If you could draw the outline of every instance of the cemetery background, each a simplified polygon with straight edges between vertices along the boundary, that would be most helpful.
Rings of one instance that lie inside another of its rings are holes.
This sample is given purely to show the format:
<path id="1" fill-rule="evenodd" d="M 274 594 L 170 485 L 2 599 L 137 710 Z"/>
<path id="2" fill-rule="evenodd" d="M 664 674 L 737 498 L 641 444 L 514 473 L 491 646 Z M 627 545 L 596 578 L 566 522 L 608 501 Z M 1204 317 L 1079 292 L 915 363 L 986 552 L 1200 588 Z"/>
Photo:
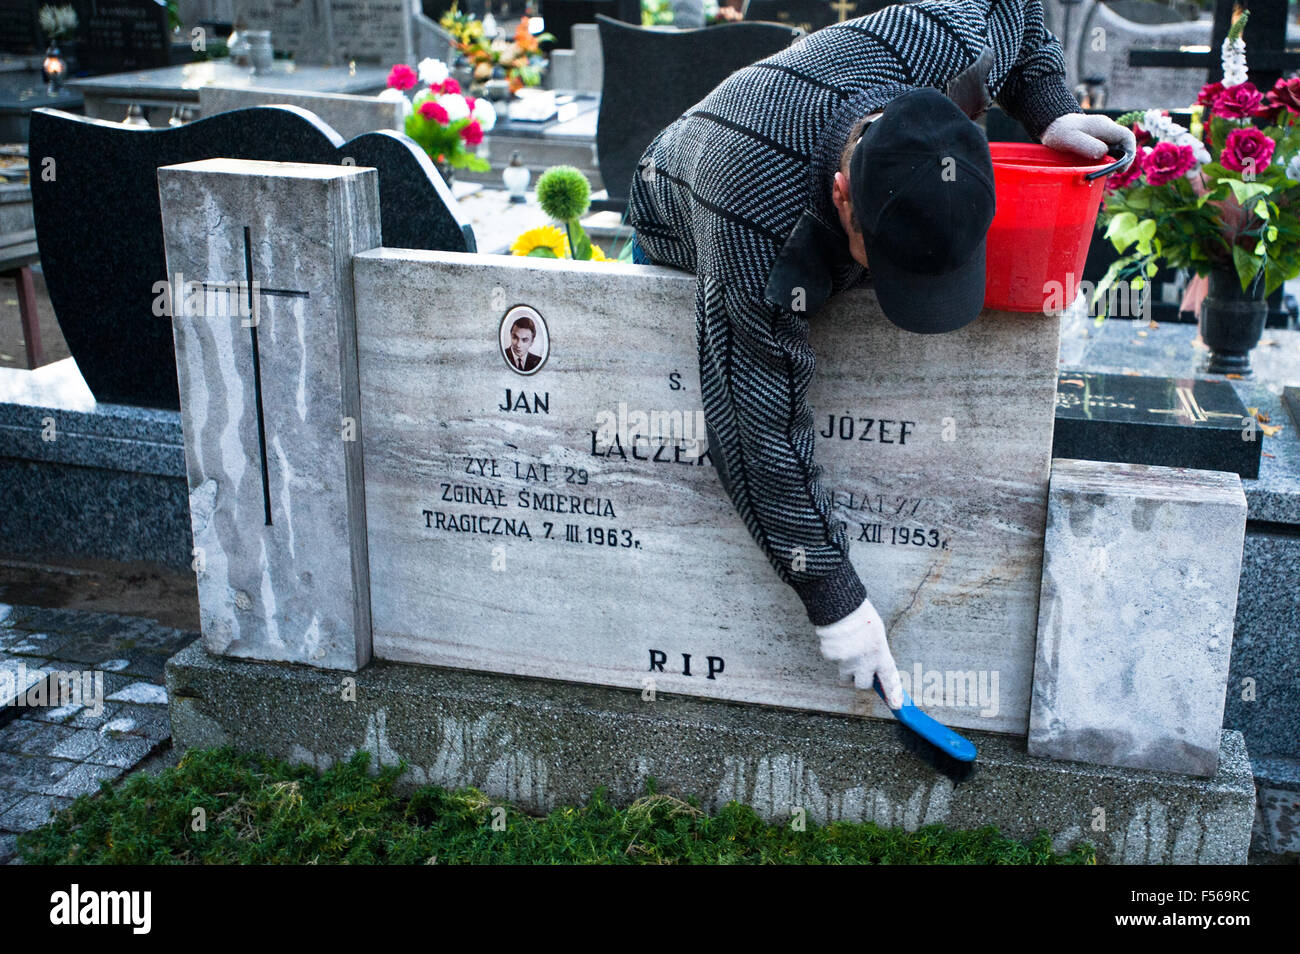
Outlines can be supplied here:
<path id="1" fill-rule="evenodd" d="M 140 471 L 138 460 L 127 459 L 124 463 L 120 454 L 116 464 L 123 467 L 125 472 L 137 472 L 137 487 L 151 480 L 156 487 L 149 491 L 152 500 L 159 500 L 159 494 L 170 495 L 170 504 L 173 514 L 180 513 L 184 524 L 188 525 L 188 503 L 186 494 L 177 495 L 176 490 L 183 480 L 184 467 L 177 469 L 174 463 L 182 446 L 180 422 L 176 419 L 173 423 L 160 415 L 153 425 L 154 431 L 145 435 L 146 439 L 137 442 L 140 446 L 130 457 L 142 456 L 145 444 L 152 444 L 144 454 L 160 459 L 170 456 L 174 462 L 164 472 Z M 891 804 L 888 796 L 881 794 L 866 797 L 878 799 L 873 806 L 863 807 L 853 802 L 854 795 L 837 806 L 828 807 L 829 811 L 859 812 L 868 817 L 894 818 L 904 824 L 914 824 L 917 820 L 933 816 L 934 812 L 949 811 L 951 816 L 959 820 L 964 818 L 959 808 L 954 816 L 952 804 L 937 806 L 936 799 L 944 800 L 934 792 L 918 801 L 915 808 L 909 800 L 905 806 Z M 1282 520 L 1269 520 L 1265 532 L 1268 537 L 1265 543 L 1255 548 L 1259 555 L 1255 562 L 1261 574 L 1276 577 L 1281 567 L 1294 566 L 1292 542 L 1286 531 L 1286 496 L 1287 491 L 1284 487 L 1281 493 L 1272 494 L 1269 499 L 1282 502 L 1282 508 L 1269 511 L 1270 516 L 1282 516 Z M 450 717 L 464 719 L 467 713 L 473 714 L 474 699 L 481 700 L 485 694 L 491 695 L 494 684 L 512 685 L 516 684 L 496 678 L 477 682 L 470 680 L 463 683 L 454 679 L 450 683 L 432 684 L 422 687 L 421 691 L 437 690 L 448 701 L 449 713 L 441 713 L 436 717 L 445 720 Z M 1143 821 L 1131 832 L 1127 847 L 1122 843 L 1115 849 L 1119 856 L 1135 860 L 1149 857 L 1154 860 L 1162 856 L 1152 833 L 1170 825 L 1170 819 L 1162 814 L 1158 817 L 1149 814 L 1154 810 L 1149 805 L 1136 810 L 1135 818 L 1140 817 Z M 805 718 L 779 724 L 774 722 L 771 730 L 777 737 L 787 739 L 793 734 L 798 735 L 815 730 L 824 739 L 838 738 L 842 759 L 848 759 L 862 742 L 842 733 L 836 737 L 833 722 L 825 720 L 817 722 Z M 498 787 L 508 791 L 515 791 L 523 799 L 540 794 L 537 790 L 544 782 L 533 772 L 530 781 L 529 766 L 523 766 L 486 769 Z M 1284 756 L 1276 760 L 1281 767 L 1274 769 L 1279 786 L 1271 796 L 1273 803 L 1262 808 L 1274 812 L 1274 818 L 1264 818 L 1257 827 L 1260 839 L 1270 838 L 1270 822 L 1274 822 L 1272 828 L 1277 829 L 1276 820 L 1286 818 L 1288 790 L 1280 786 L 1287 783 L 1287 760 Z M 1260 660 L 1266 665 L 1277 667 L 1275 671 L 1286 672 L 1285 663 L 1280 666 L 1276 658 L 1276 648 L 1268 637 L 1270 626 L 1282 615 L 1275 609 L 1260 612 L 1255 618 L 1260 635 L 1256 644 Z M 363 726 L 353 726 L 354 734 L 366 740 L 364 744 L 369 747 L 373 744 L 377 753 L 393 753 L 389 736 L 384 730 L 399 709 L 389 709 L 383 725 L 375 720 Z M 1006 751 L 999 750 L 995 742 L 990 742 L 990 757 L 996 765 L 1007 767 L 1007 771 L 1033 773 L 1032 760 L 1019 764 L 1014 749 Z M 194 678 L 252 680 L 251 685 L 266 672 L 255 667 L 247 669 L 233 669 L 228 672 L 199 672 Z M 293 743 L 308 751 L 295 752 L 299 757 L 308 757 L 317 764 L 324 764 L 324 760 L 332 757 L 324 754 L 330 751 L 331 740 L 323 739 L 304 746 L 301 741 Z M 618 712 L 613 696 L 597 694 L 579 695 L 590 691 L 566 687 L 566 691 L 575 692 L 574 698 L 583 700 L 587 705 L 606 707 L 609 711 Z M 188 565 L 187 554 L 183 548 L 174 545 L 174 526 L 163 529 L 159 536 L 173 540 L 171 556 L 163 561 L 178 567 Z M 1220 763 L 1220 772 L 1226 772 L 1230 778 L 1235 771 L 1239 779 L 1243 767 L 1244 749 L 1239 752 L 1232 750 L 1224 763 Z M 43 389 L 47 395 L 59 387 L 56 376 L 48 373 L 35 382 L 29 378 L 27 384 L 38 396 Z M 1124 777 L 1121 783 L 1117 774 L 1103 772 L 1099 785 L 1141 785 L 1142 772 L 1131 778 Z M 694 709 L 684 705 L 679 709 L 684 718 L 719 719 L 718 710 L 706 708 Z M 1275 739 L 1280 728 L 1283 737 L 1287 731 L 1285 719 L 1268 718 L 1257 720 L 1256 735 L 1267 733 L 1264 723 L 1270 723 Z M 190 713 L 192 721 L 188 730 L 197 738 L 214 731 L 213 726 L 204 722 L 202 715 Z M 747 780 L 738 780 L 731 784 L 742 786 L 739 790 L 758 794 L 761 799 L 765 792 L 775 806 L 779 799 L 771 794 L 774 790 L 769 786 L 765 791 L 762 785 L 756 788 Z M 79 455 L 90 453 L 101 455 L 95 458 L 99 464 L 108 460 L 103 456 L 105 441 L 97 442 L 102 446 L 96 447 L 96 441 L 91 437 L 79 451 Z M 463 205 L 472 210 L 475 193 L 470 183 L 453 183 L 455 192 L 470 200 Z M 490 204 L 494 197 L 480 194 L 485 210 L 481 215 L 485 223 L 493 221 L 499 213 Z M 1278 395 L 1272 395 L 1271 406 L 1275 408 L 1276 419 L 1286 420 L 1286 413 Z M 609 724 L 594 723 L 586 728 L 601 735 L 613 731 Z M 1283 753 L 1295 750 L 1286 748 L 1292 743 L 1284 737 L 1276 740 L 1277 750 Z M 1222 789 L 1223 796 L 1230 803 L 1235 797 L 1233 783 Z M 719 726 L 718 731 L 730 731 L 730 739 L 742 730 L 740 724 L 735 723 L 728 729 Z M 1165 369 L 1158 358 L 1150 364 L 1150 373 L 1161 373 Z M 1247 484 L 1247 499 L 1252 507 L 1252 517 L 1256 511 L 1255 502 L 1259 494 L 1253 495 Z M 86 402 L 87 395 L 82 394 L 80 408 L 87 411 L 95 406 L 93 401 Z M 1163 358 L 1175 360 L 1183 355 L 1183 351 L 1167 351 Z M 142 512 L 133 524 L 147 527 L 150 522 Z M 1239 718 L 1250 719 L 1248 713 L 1256 711 L 1240 706 Z M 873 742 L 888 750 L 888 740 L 882 735 Z M 376 673 L 385 672 L 384 667 L 376 664 L 366 671 Z M 1258 540 L 1261 536 L 1258 526 L 1253 534 L 1247 524 L 1248 542 L 1251 534 Z M 1193 786 L 1183 789 L 1189 798 L 1196 798 Z M 317 692 L 323 691 L 327 681 L 314 682 Z M 1181 851 L 1200 850 L 1183 841 Z M 636 706 L 619 714 L 625 718 L 631 717 Z M 520 749 L 527 747 L 526 731 L 521 736 Z M 1251 550 L 1248 545 L 1246 567 L 1252 566 Z M 499 244 L 494 241 L 491 245 L 484 244 L 484 248 L 501 248 L 505 242 Z M 125 426 L 133 428 L 141 427 L 139 420 L 133 420 Z M 1062 357 L 1066 356 L 1069 340 L 1062 343 Z M 1249 669 L 1255 669 L 1260 663 L 1253 660 L 1245 666 Z M 850 780 L 846 775 L 842 782 L 850 791 L 854 786 L 848 784 Z M 708 748 L 700 748 L 700 758 L 707 758 Z M 836 778 L 834 769 L 823 776 L 832 780 Z M 1110 334 L 1112 328 L 1120 328 L 1119 322 L 1107 327 L 1106 334 Z M 458 756 L 463 764 L 468 764 L 466 752 Z M 86 532 L 67 527 L 66 534 Z M 1132 370 L 1130 361 L 1121 361 L 1126 370 Z M 128 541 L 128 547 L 137 547 L 140 541 Z M 868 732 L 880 727 L 867 722 Z M 1231 717 L 1233 701 L 1230 693 L 1228 702 Z M 1255 403 L 1263 407 L 1267 398 L 1262 398 Z M 1115 331 L 1116 336 L 1129 337 L 1122 331 Z M 528 687 L 531 683 L 519 682 L 518 687 Z M 784 770 L 784 766 L 776 768 L 778 777 Z M 800 783 L 792 780 L 790 784 L 797 789 Z M 83 466 L 85 458 L 78 460 L 76 466 Z M 805 785 L 809 774 L 805 770 L 803 774 Z M 1243 588 L 1243 600 L 1250 594 Z M 397 692 L 397 686 L 390 685 L 390 691 Z M 544 699 L 538 699 L 536 704 L 545 705 Z M 1238 640 L 1241 632 L 1239 615 L 1238 628 Z M 160 490 L 168 485 L 173 489 L 167 491 Z M 1142 341 L 1137 337 L 1131 337 L 1129 341 Z M 737 751 L 741 750 L 741 743 L 736 741 Z M 120 506 L 120 496 L 113 503 Z M 895 757 L 902 758 L 901 753 L 894 752 Z M 311 749 L 313 744 L 320 745 L 318 749 Z M 134 413 L 128 416 L 135 418 L 141 417 Z M 581 784 L 575 782 L 574 792 Z M 111 533 L 105 533 L 104 538 L 111 537 Z M 478 771 L 484 771 L 481 762 Z M 502 771 L 505 775 L 493 775 Z M 786 736 L 779 735 L 784 729 Z M 522 784 L 524 791 L 517 790 Z M 196 672 L 204 667 L 198 665 Z M 441 753 L 437 758 L 447 757 Z M 759 765 L 764 765 L 760 756 Z M 119 551 L 118 556 L 127 555 Z M 420 676 L 429 675 L 421 671 Z M 1254 745 L 1250 748 L 1253 756 Z M 78 539 L 69 535 L 68 539 Z M 1238 666 L 1234 660 L 1234 670 Z M 280 740 L 287 744 L 288 739 Z M 971 815 L 972 823 L 976 816 Z M 573 771 L 572 764 L 567 767 Z M 1280 371 L 1283 376 L 1288 372 Z"/>

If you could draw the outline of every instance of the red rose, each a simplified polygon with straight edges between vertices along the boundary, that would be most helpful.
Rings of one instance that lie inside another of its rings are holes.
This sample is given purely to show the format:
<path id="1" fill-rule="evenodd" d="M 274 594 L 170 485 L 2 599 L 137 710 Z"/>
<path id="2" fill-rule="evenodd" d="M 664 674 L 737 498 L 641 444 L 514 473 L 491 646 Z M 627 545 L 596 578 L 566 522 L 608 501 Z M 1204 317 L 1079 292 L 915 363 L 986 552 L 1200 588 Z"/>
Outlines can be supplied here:
<path id="1" fill-rule="evenodd" d="M 1300 78 L 1293 78 L 1289 79 L 1279 78 L 1272 89 L 1268 93 L 1263 104 L 1257 114 L 1271 122 L 1276 123 L 1283 108 L 1291 115 L 1300 114 Z"/>
<path id="2" fill-rule="evenodd" d="M 1258 175 L 1268 166 L 1276 147 L 1275 141 L 1254 127 L 1233 130 L 1228 136 L 1218 161 L 1227 169 L 1243 172 L 1249 170 Z"/>
<path id="3" fill-rule="evenodd" d="M 1263 96 L 1253 83 L 1248 81 L 1223 90 L 1215 99 L 1212 108 L 1213 114 L 1226 118 L 1247 118 L 1253 116 L 1261 105 Z"/>
<path id="4" fill-rule="evenodd" d="M 418 78 L 416 72 L 408 66 L 399 63 L 393 66 L 387 80 L 387 87 L 405 91 L 411 89 L 416 85 Z"/>
<path id="5" fill-rule="evenodd" d="M 1224 90 L 1221 80 L 1216 82 L 1204 85 L 1198 95 L 1197 104 L 1208 107 L 1212 106 L 1217 98 Z"/>
<path id="6" fill-rule="evenodd" d="M 1144 170 L 1144 156 L 1147 151 L 1139 148 L 1130 164 L 1125 168 L 1106 177 L 1105 182 L 1105 192 L 1129 186 L 1140 180 Z"/>
<path id="7" fill-rule="evenodd" d="M 427 120 L 431 120 L 444 125 L 448 124 L 449 120 L 449 116 L 445 108 L 433 100 L 427 100 L 420 105 L 419 110 L 420 114 Z"/>
<path id="8" fill-rule="evenodd" d="M 461 93 L 461 88 L 457 80 L 449 76 L 442 84 L 441 92 L 445 94 Z"/>
<path id="9" fill-rule="evenodd" d="M 478 120 L 473 120 L 460 130 L 460 134 L 467 144 L 473 146 L 479 145 L 483 141 L 484 135 Z"/>
<path id="10" fill-rule="evenodd" d="M 1147 152 L 1143 161 L 1143 170 L 1150 185 L 1162 185 L 1188 172 L 1196 163 L 1195 154 L 1191 146 L 1162 142 Z"/>

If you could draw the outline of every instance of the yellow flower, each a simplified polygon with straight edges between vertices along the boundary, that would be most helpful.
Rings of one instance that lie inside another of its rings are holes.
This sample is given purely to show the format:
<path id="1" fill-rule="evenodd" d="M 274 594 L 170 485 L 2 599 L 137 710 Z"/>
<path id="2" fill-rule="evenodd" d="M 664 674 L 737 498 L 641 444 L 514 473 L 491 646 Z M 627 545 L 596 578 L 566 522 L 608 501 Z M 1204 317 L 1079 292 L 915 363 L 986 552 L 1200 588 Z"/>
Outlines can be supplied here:
<path id="1" fill-rule="evenodd" d="M 599 246 L 592 243 L 590 261 L 608 261 L 603 251 Z"/>
<path id="2" fill-rule="evenodd" d="M 547 248 L 558 258 L 571 257 L 566 234 L 556 227 L 548 225 L 528 230 L 520 235 L 510 247 L 512 254 L 519 256 L 527 256 L 536 248 Z"/>

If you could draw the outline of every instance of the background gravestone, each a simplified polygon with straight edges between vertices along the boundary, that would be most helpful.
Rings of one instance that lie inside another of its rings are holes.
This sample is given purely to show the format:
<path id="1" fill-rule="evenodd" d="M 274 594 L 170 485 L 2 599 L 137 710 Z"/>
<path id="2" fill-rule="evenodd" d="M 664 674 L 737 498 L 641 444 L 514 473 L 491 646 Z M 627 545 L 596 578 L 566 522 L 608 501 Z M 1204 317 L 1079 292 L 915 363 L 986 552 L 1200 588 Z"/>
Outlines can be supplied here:
<path id="1" fill-rule="evenodd" d="M 540 13 L 544 19 L 546 30 L 556 37 L 553 49 L 562 50 L 574 48 L 572 31 L 574 24 L 597 23 L 597 14 L 603 14 L 613 19 L 639 25 L 641 21 L 640 14 L 640 3 L 636 0 L 541 0 Z"/>
<path id="2" fill-rule="evenodd" d="M 31 121 L 31 154 L 51 158 L 57 173 L 52 182 L 37 176 L 32 184 L 35 225 L 49 297 L 70 351 L 97 401 L 174 409 L 179 407 L 171 328 L 153 314 L 154 284 L 166 278 L 156 170 L 161 166 L 217 157 L 336 164 L 349 157 L 356 165 L 378 168 L 383 238 L 396 247 L 474 250 L 472 229 L 460 218 L 454 198 L 424 152 L 404 135 L 386 131 L 366 134 L 348 142 L 309 112 L 289 107 L 262 107 L 218 114 L 180 127 L 145 129 L 89 120 L 52 110 L 36 110 Z"/>
<path id="3" fill-rule="evenodd" d="M 1130 66 L 1128 60 L 1130 49 L 1176 49 L 1183 45 L 1210 45 L 1213 25 L 1210 19 L 1177 23 L 1141 24 L 1125 19 L 1105 4 L 1098 3 L 1085 15 L 1074 47 L 1078 77 L 1099 76 L 1106 78 L 1106 109 L 1182 108 L 1194 104 L 1207 75 L 1203 68 L 1155 68 Z M 1095 50 L 1092 37 L 1104 38 L 1104 49 Z"/>
<path id="4" fill-rule="evenodd" d="M 749 0 L 744 9 L 744 19 L 748 21 L 762 21 L 777 22 L 801 29 L 808 33 L 841 20 L 829 0 Z M 849 16 L 856 16 L 860 14 L 853 13 Z"/>
<path id="5" fill-rule="evenodd" d="M 166 6 L 151 0 L 113 0 L 109 3 L 84 0 L 77 5 L 80 21 L 76 32 L 78 68 L 90 71 L 107 73 L 147 69 L 169 65 L 171 61 L 171 33 Z"/>
<path id="6" fill-rule="evenodd" d="M 416 56 L 414 19 L 416 15 L 408 0 L 235 0 L 235 15 L 250 29 L 270 29 L 274 49 L 292 52 L 297 63 L 345 66 L 350 60 L 381 63 L 412 62 Z"/>
<path id="7" fill-rule="evenodd" d="M 604 74 L 596 137 L 599 168 L 609 196 L 604 208 L 624 209 L 638 160 L 656 135 L 707 94 L 733 72 L 786 48 L 801 34 L 792 28 L 766 23 L 734 23 L 687 31 L 663 31 L 628 25 L 602 15 L 598 17 Z"/>

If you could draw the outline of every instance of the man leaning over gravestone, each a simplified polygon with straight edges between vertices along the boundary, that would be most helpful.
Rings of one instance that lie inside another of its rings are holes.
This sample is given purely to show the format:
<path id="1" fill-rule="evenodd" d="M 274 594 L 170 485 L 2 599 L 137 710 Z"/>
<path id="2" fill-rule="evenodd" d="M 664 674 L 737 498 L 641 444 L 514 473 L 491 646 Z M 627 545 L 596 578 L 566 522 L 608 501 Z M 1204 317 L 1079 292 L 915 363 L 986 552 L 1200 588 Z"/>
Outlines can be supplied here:
<path id="1" fill-rule="evenodd" d="M 627 219 L 636 232 L 633 261 L 678 267 L 696 274 L 696 323 L 702 395 L 710 448 L 723 487 L 780 576 L 800 597 L 819 637 L 821 652 L 866 691 L 877 674 L 891 709 L 900 707 L 902 688 L 880 616 L 848 558 L 848 536 L 836 521 L 814 457 L 814 428 L 806 396 L 815 365 L 806 322 L 832 294 L 869 281 L 887 318 L 905 330 L 925 334 L 958 330 L 978 316 L 984 299 L 985 236 L 996 207 L 991 158 L 984 132 L 973 122 L 993 99 L 1044 145 L 1099 160 L 1113 144 L 1135 149 L 1133 133 L 1104 116 L 1083 114 L 1065 83 L 1061 43 L 1045 28 L 1040 0 L 933 0 L 896 6 L 818 30 L 781 52 L 735 73 L 658 135 L 642 156 L 631 187 Z"/>

